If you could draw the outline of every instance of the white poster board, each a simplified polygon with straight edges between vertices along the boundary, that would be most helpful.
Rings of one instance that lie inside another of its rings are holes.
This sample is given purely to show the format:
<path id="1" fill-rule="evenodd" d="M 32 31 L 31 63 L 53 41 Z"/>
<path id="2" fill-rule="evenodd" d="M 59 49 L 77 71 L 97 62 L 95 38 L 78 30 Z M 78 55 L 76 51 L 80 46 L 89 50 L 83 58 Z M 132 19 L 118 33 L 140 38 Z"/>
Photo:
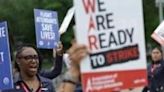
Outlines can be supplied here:
<path id="1" fill-rule="evenodd" d="M 86 44 L 89 48 L 91 52 L 89 56 L 82 60 L 81 67 L 82 76 L 83 92 L 106 92 L 119 91 L 125 89 L 139 87 L 143 86 L 147 84 L 146 65 L 145 42 L 143 20 L 142 0 L 74 0 L 75 11 L 76 25 L 76 29 L 75 33 L 76 37 L 78 43 L 82 44 Z"/>
<path id="2" fill-rule="evenodd" d="M 74 7 L 71 7 L 68 11 L 63 21 L 59 30 L 60 35 L 61 35 L 66 32 L 69 25 L 73 17 L 75 9 Z"/>
<path id="3" fill-rule="evenodd" d="M 151 37 L 155 40 L 162 46 L 164 46 L 164 21 L 162 22 L 161 23 L 155 30 L 152 34 Z"/>

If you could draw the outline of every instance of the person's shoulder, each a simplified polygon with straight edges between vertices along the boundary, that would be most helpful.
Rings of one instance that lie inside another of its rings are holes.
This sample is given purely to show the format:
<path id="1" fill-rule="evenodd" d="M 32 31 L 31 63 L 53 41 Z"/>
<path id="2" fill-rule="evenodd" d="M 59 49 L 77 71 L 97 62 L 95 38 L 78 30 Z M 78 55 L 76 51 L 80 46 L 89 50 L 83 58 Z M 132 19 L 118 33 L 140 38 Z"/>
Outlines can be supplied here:
<path id="1" fill-rule="evenodd" d="M 43 82 L 53 82 L 51 80 L 45 77 L 41 76 L 39 76 L 40 81 Z"/>
<path id="2" fill-rule="evenodd" d="M 48 86 L 52 86 L 53 84 L 51 80 L 47 78 L 40 76 L 39 77 L 40 81 L 44 87 Z"/>
<path id="3" fill-rule="evenodd" d="M 162 59 L 160 63 L 164 64 L 164 60 Z"/>
<path id="4" fill-rule="evenodd" d="M 54 89 L 52 81 L 50 79 L 40 76 L 39 77 L 42 84 L 42 88 L 43 86 L 42 90 L 50 90 L 47 92 L 54 92 Z"/>

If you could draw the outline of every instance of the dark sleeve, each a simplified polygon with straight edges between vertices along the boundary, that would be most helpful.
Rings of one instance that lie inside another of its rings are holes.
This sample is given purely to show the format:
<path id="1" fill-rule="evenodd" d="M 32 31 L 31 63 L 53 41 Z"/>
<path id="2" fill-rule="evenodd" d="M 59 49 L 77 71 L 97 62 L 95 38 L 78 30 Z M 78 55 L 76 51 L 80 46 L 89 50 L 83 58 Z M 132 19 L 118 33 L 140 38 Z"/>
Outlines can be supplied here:
<path id="1" fill-rule="evenodd" d="M 57 54 L 56 59 L 54 59 L 54 61 L 55 62 L 52 70 L 49 71 L 44 71 L 42 70 L 40 71 L 40 75 L 47 78 L 46 78 L 53 79 L 53 78 L 56 78 L 57 76 L 61 74 L 62 71 L 62 64 L 63 64 L 63 56 L 58 56 Z M 56 62 L 55 61 L 56 61 Z"/>
<path id="2" fill-rule="evenodd" d="M 50 86 L 49 91 L 50 92 L 56 92 L 52 82 L 50 82 L 49 88 Z"/>
<path id="3" fill-rule="evenodd" d="M 153 65 L 149 65 L 147 69 L 147 73 L 148 81 L 150 81 L 151 73 L 151 66 Z"/>
<path id="4" fill-rule="evenodd" d="M 161 63 L 161 68 L 162 68 L 160 73 L 163 74 L 164 74 L 164 60 L 162 60 Z"/>

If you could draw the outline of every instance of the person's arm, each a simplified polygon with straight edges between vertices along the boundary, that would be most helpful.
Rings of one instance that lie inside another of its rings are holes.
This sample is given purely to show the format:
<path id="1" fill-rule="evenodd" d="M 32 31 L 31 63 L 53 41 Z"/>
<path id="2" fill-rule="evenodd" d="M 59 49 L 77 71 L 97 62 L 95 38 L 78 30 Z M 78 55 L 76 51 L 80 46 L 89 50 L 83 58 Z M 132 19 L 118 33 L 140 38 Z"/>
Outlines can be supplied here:
<path id="1" fill-rule="evenodd" d="M 64 57 L 60 56 L 57 56 L 55 60 L 54 58 L 54 62 L 55 62 L 53 66 L 53 69 L 48 71 L 43 71 L 45 70 L 40 71 L 40 75 L 47 78 L 51 79 L 55 78 L 59 75 L 61 74 L 62 70 L 62 65 L 63 63 L 62 58 Z"/>
<path id="2" fill-rule="evenodd" d="M 59 92 L 74 92 L 76 87 L 79 82 L 80 71 L 76 68 L 72 67 L 66 72 L 66 75 L 65 73 L 64 77 L 61 87 L 60 85 L 61 88 Z"/>
<path id="3" fill-rule="evenodd" d="M 51 79 L 55 78 L 59 75 L 60 75 L 62 71 L 63 59 L 63 46 L 60 42 L 57 48 L 58 49 L 53 49 L 53 59 L 54 57 L 53 61 L 55 62 L 53 66 L 53 69 L 49 71 L 41 71 L 40 74 L 41 76 Z"/>
<path id="4" fill-rule="evenodd" d="M 79 69 L 80 62 L 88 53 L 87 47 L 83 45 L 74 44 L 69 50 L 68 52 L 70 60 L 71 60 L 71 66 L 65 75 L 65 76 L 62 83 L 61 84 L 57 92 L 73 92 L 75 91 L 76 85 L 79 81 L 80 73 L 80 67 Z"/>

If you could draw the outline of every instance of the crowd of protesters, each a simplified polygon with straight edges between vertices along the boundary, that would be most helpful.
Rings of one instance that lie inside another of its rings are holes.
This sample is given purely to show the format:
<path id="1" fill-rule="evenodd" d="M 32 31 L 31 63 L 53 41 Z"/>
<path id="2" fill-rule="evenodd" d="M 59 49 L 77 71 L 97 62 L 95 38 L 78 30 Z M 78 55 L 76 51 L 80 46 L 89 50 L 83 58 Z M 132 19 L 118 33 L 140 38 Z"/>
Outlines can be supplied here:
<path id="1" fill-rule="evenodd" d="M 89 54 L 88 48 L 84 45 L 77 44 L 74 40 L 71 47 L 68 50 L 66 54 L 66 58 L 63 59 L 64 52 L 63 50 L 63 46 L 61 42 L 58 44 L 57 48 L 53 49 L 53 61 L 55 62 L 52 69 L 48 71 L 42 70 L 41 67 L 42 63 L 42 59 L 39 52 L 35 46 L 27 44 L 22 45 L 17 48 L 14 63 L 13 71 L 14 89 L 1 90 L 3 91 L 1 92 L 15 92 L 13 91 L 20 92 L 75 92 L 82 92 L 81 88 L 77 91 L 77 85 L 80 84 L 80 70 L 79 66 L 80 62 L 85 56 Z M 164 61 L 163 59 L 164 55 L 162 50 L 161 47 L 157 46 L 158 47 L 153 48 L 151 52 L 151 61 L 152 61 L 150 65 L 148 65 L 147 72 L 148 81 L 148 85 L 143 88 L 142 92 L 164 92 Z M 52 83 L 52 79 L 54 79 L 58 76 L 61 75 L 63 63 L 64 60 L 68 60 L 69 65 L 66 65 L 69 67 L 65 73 L 64 76 L 59 84 L 59 88 L 54 88 L 55 84 L 56 86 L 57 84 Z"/>
<path id="2" fill-rule="evenodd" d="M 39 54 L 38 50 L 34 46 L 25 44 L 19 47 L 18 46 L 17 52 L 15 58 L 15 66 L 13 74 L 14 76 L 14 89 L 11 89 L 2 91 L 3 92 L 14 92 L 13 90 L 17 92 L 75 92 L 77 85 L 80 81 L 80 73 L 79 64 L 82 58 L 84 58 L 89 52 L 86 46 L 84 45 L 80 45 L 76 43 L 75 42 L 67 52 L 69 60 L 71 61 L 68 69 L 64 75 L 64 76 L 61 83 L 59 84 L 59 88 L 55 89 L 54 86 L 55 84 L 52 83 L 52 79 L 56 78 L 57 76 L 61 74 L 63 61 L 63 47 L 61 43 L 58 48 L 54 50 L 53 57 L 54 55 L 54 61 L 56 62 L 53 69 L 49 71 L 44 71 L 41 69 L 41 65 L 42 61 Z M 151 59 L 152 61 L 147 70 L 148 74 L 148 84 L 143 90 L 143 92 L 164 92 L 164 66 L 163 53 L 161 48 L 159 47 L 154 47 L 156 48 L 152 49 L 151 55 Z M 78 92 L 82 92 L 82 89 L 81 91 Z"/>

